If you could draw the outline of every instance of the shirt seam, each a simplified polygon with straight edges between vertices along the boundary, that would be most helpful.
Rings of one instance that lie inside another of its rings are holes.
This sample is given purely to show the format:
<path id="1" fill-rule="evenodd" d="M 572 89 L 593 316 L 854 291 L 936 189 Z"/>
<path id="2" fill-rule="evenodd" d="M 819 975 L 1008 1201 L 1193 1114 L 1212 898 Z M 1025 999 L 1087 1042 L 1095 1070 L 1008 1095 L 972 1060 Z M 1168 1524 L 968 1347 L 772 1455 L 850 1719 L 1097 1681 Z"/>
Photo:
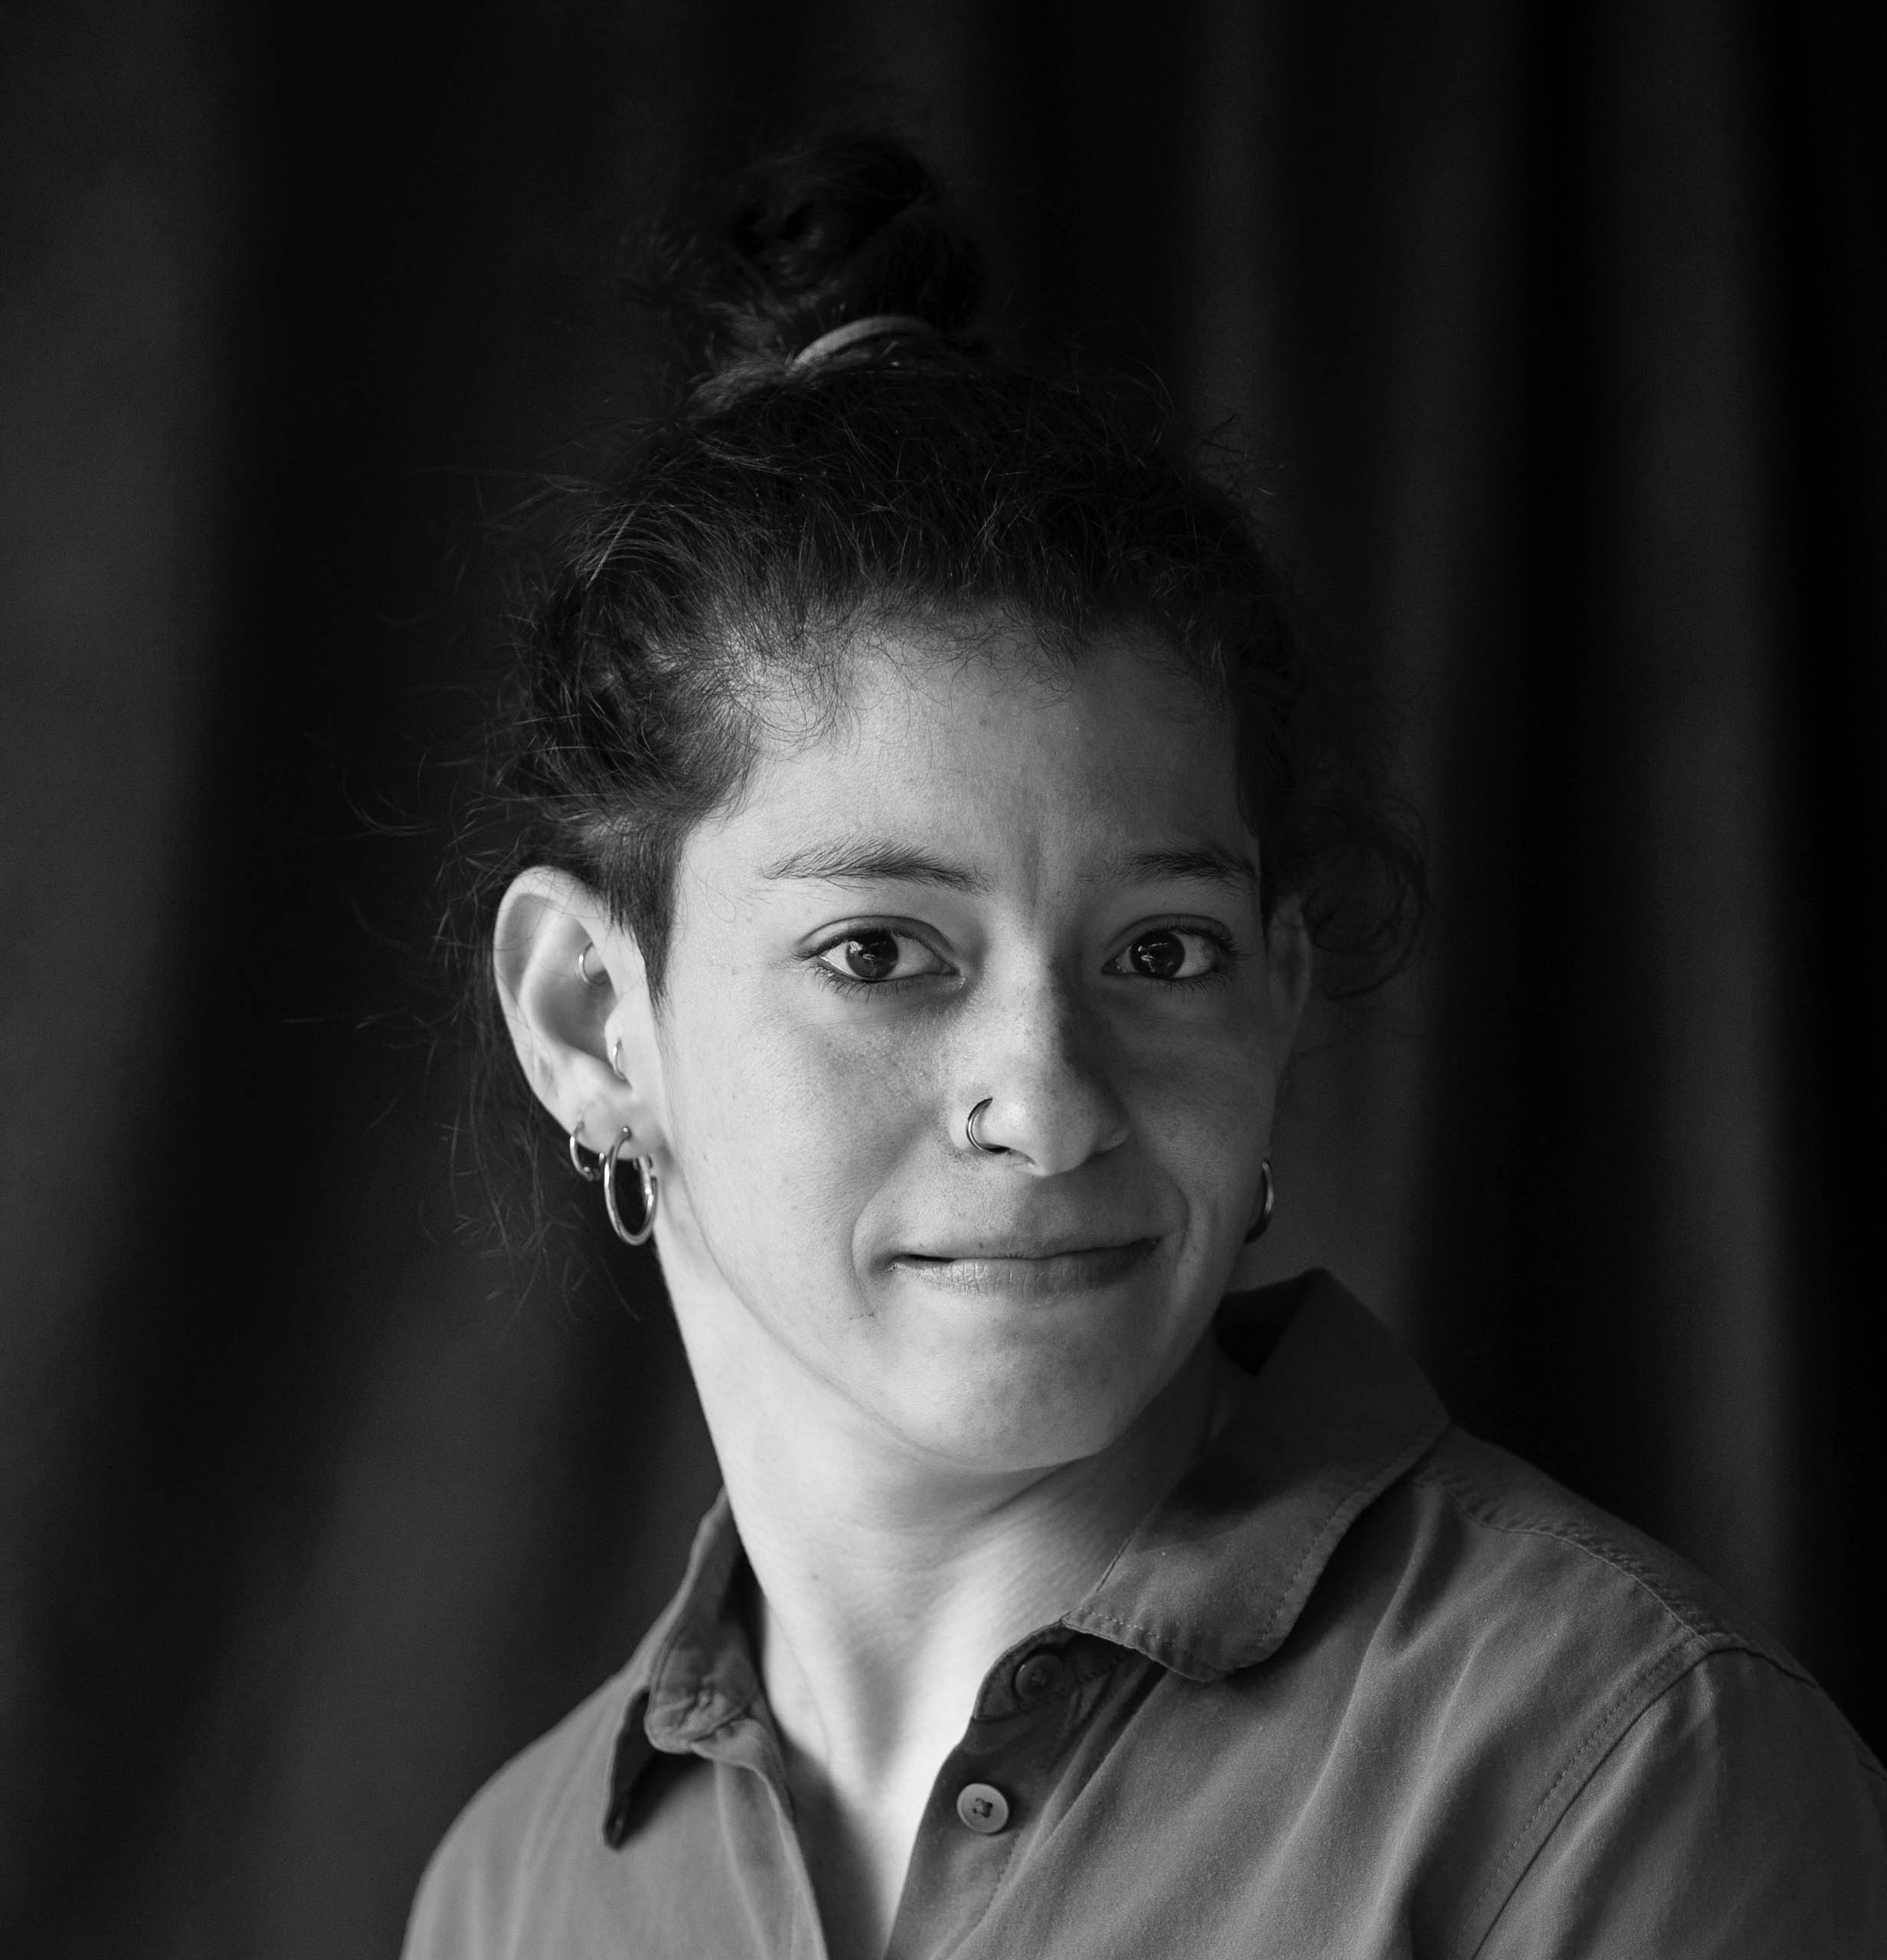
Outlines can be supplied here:
<path id="1" fill-rule="evenodd" d="M 1426 1425 L 1422 1434 L 1414 1439 L 1386 1463 L 1378 1466 L 1377 1474 L 1358 1485 L 1326 1521 L 1325 1524 L 1300 1558 L 1260 1632 L 1259 1644 L 1264 1648 L 1287 1612 L 1303 1571 L 1318 1553 L 1340 1542 L 1365 1509 L 1388 1492 L 1398 1481 L 1412 1476 L 1415 1467 L 1434 1446 L 1447 1428 L 1445 1418 Z"/>
<path id="2" fill-rule="evenodd" d="M 1732 1650 L 1710 1648 L 1686 1655 L 1681 1647 L 1666 1650 L 1638 1671 L 1609 1702 L 1586 1731 L 1523 1823 L 1509 1839 L 1494 1870 L 1475 1896 L 1466 1920 L 1470 1929 L 1506 1880 L 1480 1935 L 1463 1951 L 1472 1960 L 1483 1952 L 1524 1879 L 1564 1821 L 1578 1797 L 1625 1738 L 1676 1686 L 1718 1653 Z M 1539 1824 L 1575 1774 L 1578 1779 L 1559 1802 L 1556 1814 L 1528 1854 L 1506 1875 Z M 1628 1720 L 1619 1724 L 1616 1718 L 1660 1672 L 1670 1668 L 1679 1663 L 1655 1691 L 1645 1695 Z M 1602 1749 L 1597 1746 L 1614 1723 L 1617 1724 Z"/>
<path id="3" fill-rule="evenodd" d="M 1590 1758 L 1576 1787 L 1568 1793 L 1552 1823 L 1512 1876 L 1473 1947 L 1465 1949 L 1467 1960 L 1476 1960 L 1485 1951 L 1526 1878 L 1545 1851 L 1582 1792 L 1636 1728 L 1683 1684 L 1713 1660 L 1741 1655 L 1758 1661 L 1798 1685 L 1814 1687 L 1813 1681 L 1761 1648 L 1746 1643 L 1709 1645 L 1695 1653 L 1621 1725 L 1604 1748 Z M 1555 1792 L 1579 1766 L 1581 1755 L 1589 1749 L 1608 1719 L 1628 1700 L 1630 1691 L 1676 1654 L 1644 1669 L 1612 1703 L 1581 1742 L 1528 1820 L 1503 1854 L 1502 1862 L 1476 1896 L 1469 1921 L 1485 1906 L 1530 1829 L 1551 1802 Z M 1855 1752 L 1865 1772 L 1868 1764 Z"/>
<path id="4" fill-rule="evenodd" d="M 1683 1612 L 1622 1547 L 1552 1522 L 1506 1521 L 1489 1514 L 1474 1485 L 1455 1474 L 1434 1467 L 1411 1474 L 1410 1484 L 1439 1490 L 1466 1521 L 1502 1534 L 1546 1537 L 1619 1574 L 1653 1603 L 1683 1637 L 1640 1667 L 1607 1703 L 1501 1853 L 1499 1860 L 1472 1903 L 1467 1922 L 1470 1928 L 1568 1779 L 1585 1763 L 1584 1773 L 1562 1800 L 1558 1813 L 1540 1835 L 1532 1852 L 1513 1874 L 1479 1938 L 1467 1952 L 1470 1959 L 1482 1952 L 1523 1878 L 1592 1775 L 1638 1721 L 1681 1681 L 1717 1654 L 1745 1652 L 1801 1685 L 1813 1688 L 1813 1681 L 1752 1635 L 1743 1635 L 1714 1619 Z M 1640 1694 L 1644 1699 L 1602 1750 L 1591 1753 L 1610 1723 Z M 1670 1678 L 1652 1693 L 1643 1692 L 1660 1671 L 1676 1667 Z"/>
<path id="5" fill-rule="evenodd" d="M 1166 1646 L 1183 1668 L 1206 1669 L 1216 1678 L 1264 1659 L 1280 1643 L 1272 1637 L 1290 1609 L 1300 1579 L 1320 1552 L 1327 1556 L 1339 1544 L 1362 1512 L 1405 1478 L 1412 1480 L 1414 1469 L 1445 1434 L 1447 1424 L 1444 1419 L 1434 1422 L 1356 1486 L 1323 1519 L 1277 1593 L 1271 1611 L 1255 1635 L 1256 1651 L 1250 1658 L 1225 1664 L 1208 1658 L 1197 1647 L 1182 1642 L 1145 1623 L 1090 1609 L 1080 1615 L 1082 1625 L 1095 1620 L 1126 1634 L 1138 1634 Z M 1165 1665 L 1173 1665 L 1157 1654 L 1147 1656 Z"/>
<path id="6" fill-rule="evenodd" d="M 1659 1608 L 1671 1621 L 1695 1638 L 1714 1643 L 1725 1651 L 1746 1651 L 1759 1655 L 1797 1682 L 1813 1686 L 1811 1678 L 1791 1664 L 1757 1634 L 1744 1632 L 1702 1611 L 1686 1611 L 1624 1547 L 1568 1525 L 1543 1521 L 1531 1522 L 1506 1520 L 1489 1514 L 1475 1486 L 1455 1473 L 1436 1469 L 1411 1475 L 1411 1484 L 1441 1489 L 1467 1521 L 1505 1534 L 1542 1537 L 1558 1543 L 1620 1574 Z"/>

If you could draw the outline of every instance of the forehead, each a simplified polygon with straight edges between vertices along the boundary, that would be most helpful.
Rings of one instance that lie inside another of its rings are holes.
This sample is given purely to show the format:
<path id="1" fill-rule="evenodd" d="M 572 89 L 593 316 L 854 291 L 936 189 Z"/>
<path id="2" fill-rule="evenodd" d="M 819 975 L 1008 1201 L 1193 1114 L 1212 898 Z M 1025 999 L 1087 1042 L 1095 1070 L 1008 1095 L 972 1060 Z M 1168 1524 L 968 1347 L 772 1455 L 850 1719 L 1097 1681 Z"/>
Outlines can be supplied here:
<path id="1" fill-rule="evenodd" d="M 1077 649 L 1050 648 L 1028 629 L 1003 623 L 972 632 L 904 627 L 859 639 L 849 648 L 821 701 L 764 718 L 755 765 L 736 804 L 704 827 L 697 841 L 712 855 L 778 853 L 824 836 L 894 838 L 916 847 L 954 846 L 982 856 L 1134 848 L 1182 838 L 1238 849 L 1248 841 L 1239 803 L 1229 714 L 1150 632 L 1126 628 L 1103 632 Z"/>

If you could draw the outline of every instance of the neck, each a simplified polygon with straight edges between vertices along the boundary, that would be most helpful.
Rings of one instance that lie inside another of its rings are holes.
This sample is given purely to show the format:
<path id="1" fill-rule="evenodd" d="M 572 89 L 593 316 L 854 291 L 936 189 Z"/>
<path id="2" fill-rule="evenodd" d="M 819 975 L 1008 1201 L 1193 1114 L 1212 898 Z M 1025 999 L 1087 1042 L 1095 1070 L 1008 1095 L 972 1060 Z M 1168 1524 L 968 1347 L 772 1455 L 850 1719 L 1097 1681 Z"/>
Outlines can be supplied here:
<path id="1" fill-rule="evenodd" d="M 1125 1432 L 1097 1454 L 1046 1468 L 989 1473 L 937 1463 L 879 1432 L 816 1377 L 762 1383 L 716 1363 L 682 1312 L 708 1425 L 759 1595 L 754 1615 L 764 1680 L 785 1738 L 847 1785 L 868 1785 L 896 1775 L 898 1762 L 914 1752 L 935 1766 L 961 1736 L 983 1674 L 1005 1648 L 1072 1609 L 1093 1589 L 1137 1522 L 1179 1475 L 1215 1424 L 1233 1368 L 1208 1336 Z"/>
<path id="2" fill-rule="evenodd" d="M 705 1285 L 665 1246 L 664 1268 L 758 1596 L 749 1602 L 762 1679 L 785 1752 L 805 1846 L 835 1955 L 881 1952 L 918 1821 L 943 1760 L 963 1738 L 983 1677 L 1005 1649 L 1061 1617 L 1091 1592 L 1138 1522 L 1177 1478 L 1227 1413 L 1244 1377 L 1207 1334 L 1159 1393 L 1112 1443 L 1094 1454 L 1045 1468 L 992 1472 L 944 1462 L 904 1443 L 849 1403 L 832 1384 L 732 1325 L 741 1312 L 720 1286 Z"/>
<path id="3" fill-rule="evenodd" d="M 867 1785 L 898 1776 L 900 1759 L 914 1754 L 925 1763 L 924 1783 L 962 1735 L 984 1674 L 1005 1648 L 1068 1612 L 1093 1589 L 1136 1523 L 1180 1473 L 1207 1434 L 1214 1378 L 1208 1341 L 1121 1439 L 1097 1455 L 1046 1470 L 985 1478 L 921 1472 L 809 1423 L 767 1462 L 756 1462 L 751 1433 L 722 1457 L 731 1502 L 760 1589 L 763 1674 L 783 1730 L 844 1784 Z"/>

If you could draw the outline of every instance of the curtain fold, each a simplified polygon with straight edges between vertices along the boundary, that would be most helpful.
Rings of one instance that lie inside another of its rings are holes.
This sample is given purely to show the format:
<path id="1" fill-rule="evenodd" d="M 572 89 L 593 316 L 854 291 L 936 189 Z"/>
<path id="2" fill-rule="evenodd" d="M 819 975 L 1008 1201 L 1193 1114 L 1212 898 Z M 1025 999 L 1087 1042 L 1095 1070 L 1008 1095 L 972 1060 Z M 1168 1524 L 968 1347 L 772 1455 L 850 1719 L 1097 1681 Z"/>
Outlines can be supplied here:
<path id="1" fill-rule="evenodd" d="M 386 9 L 90 0 L 13 9 L 4 90 L 0 482 L 8 904 L 0 1621 L 0 1949 L 70 1956 L 388 1955 L 426 1851 L 478 1782 L 620 1663 L 672 1584 L 715 1472 L 651 1260 L 621 1254 L 548 1165 L 555 1221 L 537 1250 L 493 1251 L 429 944 L 454 778 L 502 653 L 503 512 L 649 401 L 650 335 L 617 305 L 616 243 L 684 173 L 758 126 L 874 103 L 912 129 L 987 237 L 993 307 L 1029 347 L 1061 339 L 1160 372 L 1201 426 L 1232 420 L 1249 490 L 1288 537 L 1336 656 L 1401 714 L 1404 782 L 1428 823 L 1438 912 L 1427 957 L 1367 1012 L 1321 1014 L 1287 1090 L 1271 1269 L 1329 1264 L 1411 1342 L 1460 1419 L 1677 1546 L 1778 1628 L 1879 1749 L 1887 1734 L 1865 1593 L 1883 1544 L 1878 1229 L 1887 1086 L 1879 992 L 1887 852 L 1887 227 L 1877 63 L 1859 6 L 1616 0 L 1576 11 L 1459 0 L 1420 10 L 1195 0 L 1163 8 L 983 0 L 574 0 Z"/>

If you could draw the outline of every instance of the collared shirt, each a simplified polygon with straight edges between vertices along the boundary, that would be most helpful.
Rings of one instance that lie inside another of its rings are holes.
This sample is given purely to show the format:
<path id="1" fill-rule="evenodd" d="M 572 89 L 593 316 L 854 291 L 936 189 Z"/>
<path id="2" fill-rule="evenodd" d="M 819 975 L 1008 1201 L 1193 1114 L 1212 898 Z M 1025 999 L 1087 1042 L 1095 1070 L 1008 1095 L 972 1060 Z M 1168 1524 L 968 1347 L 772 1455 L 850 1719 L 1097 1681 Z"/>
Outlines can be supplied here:
<path id="1" fill-rule="evenodd" d="M 888 1952 L 889 1960 L 1146 1960 L 1155 1955 L 1359 1960 L 1719 1955 L 1877 1960 L 1887 1953 L 1887 1778 L 1802 1668 L 1676 1557 L 1506 1455 L 1461 1433 L 1392 1337 L 1326 1275 L 1228 1301 L 1218 1322 L 1221 1344 L 1253 1373 L 1242 1406 L 1076 1609 L 1012 1648 L 987 1673 L 963 1739 L 942 1766 L 921 1821 Z M 776 1733 L 736 1606 L 744 1557 L 724 1500 L 705 1521 L 680 1592 L 623 1672 L 486 1786 L 441 1845 L 415 1903 L 407 1960 L 822 1960 L 825 1949 Z"/>

